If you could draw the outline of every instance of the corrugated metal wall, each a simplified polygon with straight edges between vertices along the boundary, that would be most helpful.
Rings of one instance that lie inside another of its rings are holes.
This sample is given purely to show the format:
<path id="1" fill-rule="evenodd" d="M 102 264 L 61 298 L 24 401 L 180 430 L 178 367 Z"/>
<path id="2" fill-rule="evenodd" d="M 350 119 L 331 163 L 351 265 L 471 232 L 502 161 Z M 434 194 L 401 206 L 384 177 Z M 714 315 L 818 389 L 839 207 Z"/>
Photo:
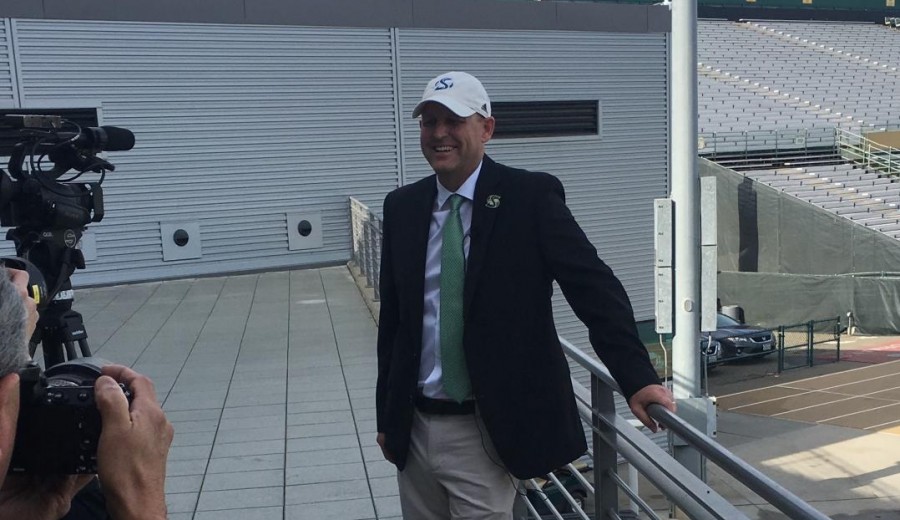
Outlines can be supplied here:
<path id="1" fill-rule="evenodd" d="M 7 19 L 0 19 L 0 107 L 17 107 L 17 99 L 14 60 L 11 31 L 11 20 Z"/>
<path id="2" fill-rule="evenodd" d="M 78 106 L 91 102 L 102 108 L 102 124 L 123 126 L 135 132 L 137 143 L 133 151 L 108 154 L 118 169 L 105 180 L 106 219 L 90 228 L 96 235 L 98 257 L 75 280 L 80 283 L 104 283 L 342 261 L 350 255 L 348 195 L 374 205 L 398 182 L 391 30 L 227 25 L 14 20 L 21 68 L 22 106 Z M 199 222 L 203 256 L 197 259 L 163 262 L 159 222 Z M 289 251 L 285 212 L 321 214 L 323 247 L 303 252 Z"/>

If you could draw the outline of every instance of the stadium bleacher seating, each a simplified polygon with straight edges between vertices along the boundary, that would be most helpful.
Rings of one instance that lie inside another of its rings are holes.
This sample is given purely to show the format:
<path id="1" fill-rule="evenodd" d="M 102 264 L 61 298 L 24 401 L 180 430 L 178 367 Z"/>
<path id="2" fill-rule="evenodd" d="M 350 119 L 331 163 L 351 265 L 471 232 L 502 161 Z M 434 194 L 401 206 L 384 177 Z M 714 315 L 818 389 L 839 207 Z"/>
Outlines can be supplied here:
<path id="1" fill-rule="evenodd" d="M 840 128 L 863 136 L 866 132 L 900 127 L 900 96 L 896 90 L 900 79 L 900 31 L 880 24 L 812 22 L 755 21 L 741 22 L 701 20 L 698 27 L 698 54 L 700 154 L 744 172 L 749 177 L 829 211 L 900 239 L 900 182 L 881 171 L 869 170 L 842 159 L 836 148 L 835 129 Z M 823 150 L 830 134 L 831 149 L 822 155 L 804 155 L 806 149 Z M 790 159 L 783 159 L 792 147 L 797 151 Z"/>
<path id="2" fill-rule="evenodd" d="M 894 59 L 892 67 L 881 61 L 848 55 L 821 47 L 808 38 L 795 40 L 789 32 L 769 31 L 762 23 L 739 23 L 703 20 L 698 25 L 698 73 L 716 81 L 701 83 L 701 121 L 711 121 L 702 132 L 733 131 L 736 125 L 716 125 L 715 112 L 709 113 L 709 107 L 715 108 L 719 102 L 751 96 L 750 101 L 761 107 L 779 107 L 776 111 L 759 113 L 760 119 L 748 119 L 748 129 L 755 127 L 838 126 L 850 128 L 882 128 L 896 123 L 900 100 L 894 91 L 900 76 L 900 57 Z M 900 32 L 873 24 L 849 24 L 858 27 L 880 29 L 884 47 L 900 43 Z M 830 26 L 847 28 L 847 24 L 811 23 L 797 23 L 804 26 Z M 799 124 L 785 124 L 783 113 L 786 109 Z M 734 89 L 744 91 L 734 98 Z M 733 89 L 723 89 L 722 84 L 729 84 Z"/>

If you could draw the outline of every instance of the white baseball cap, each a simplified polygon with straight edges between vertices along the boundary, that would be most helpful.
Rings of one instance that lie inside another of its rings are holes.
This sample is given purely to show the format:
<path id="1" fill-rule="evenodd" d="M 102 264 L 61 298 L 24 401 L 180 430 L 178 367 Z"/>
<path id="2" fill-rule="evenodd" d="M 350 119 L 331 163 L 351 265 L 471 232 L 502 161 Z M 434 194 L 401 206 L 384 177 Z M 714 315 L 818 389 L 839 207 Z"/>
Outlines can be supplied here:
<path id="1" fill-rule="evenodd" d="M 468 117 L 476 113 L 486 117 L 491 117 L 491 107 L 488 95 L 480 81 L 470 74 L 463 72 L 448 72 L 432 79 L 425 88 L 422 99 L 415 108 L 412 114 L 414 118 L 419 117 L 426 102 L 433 101 L 443 105 L 461 117 Z"/>

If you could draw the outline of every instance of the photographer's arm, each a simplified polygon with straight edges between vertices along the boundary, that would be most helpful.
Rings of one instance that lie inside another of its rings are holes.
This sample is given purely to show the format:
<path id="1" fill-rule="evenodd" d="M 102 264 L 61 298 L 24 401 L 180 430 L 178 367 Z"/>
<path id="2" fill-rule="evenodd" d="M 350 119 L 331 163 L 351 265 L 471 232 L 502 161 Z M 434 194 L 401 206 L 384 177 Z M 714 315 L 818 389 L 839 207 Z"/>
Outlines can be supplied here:
<path id="1" fill-rule="evenodd" d="M 14 372 L 0 378 L 0 443 L 0 459 L 3 463 L 0 467 L 0 518 L 16 518 L 34 520 L 57 520 L 69 511 L 72 498 L 92 479 L 93 475 L 5 475 L 15 435 L 19 406 L 19 376 Z M 24 309 L 24 326 L 26 339 L 33 334 L 38 317 L 35 301 L 28 295 L 28 274 L 24 271 L 6 268 L 6 273 L 22 300 Z M 13 312 L 15 308 L 7 306 L 2 312 Z M 4 345 L 2 347 L 13 348 L 17 345 Z M 26 345 L 22 344 L 21 348 L 26 350 Z"/>
<path id="2" fill-rule="evenodd" d="M 3 482 L 2 490 L 0 490 L 0 519 L 14 518 L 34 520 L 57 520 L 68 512 L 73 498 L 81 489 L 91 481 L 94 475 L 9 475 Z"/>
<path id="3" fill-rule="evenodd" d="M 173 438 L 174 431 L 157 401 L 152 382 L 146 377 L 124 366 L 111 365 L 103 368 L 103 374 L 95 384 L 96 403 L 102 418 L 102 430 L 98 450 L 99 477 L 105 494 L 109 513 L 117 520 L 153 520 L 166 518 L 164 487 L 168 450 Z M 129 410 L 129 402 L 117 383 L 124 383 L 132 391 L 133 399 Z"/>

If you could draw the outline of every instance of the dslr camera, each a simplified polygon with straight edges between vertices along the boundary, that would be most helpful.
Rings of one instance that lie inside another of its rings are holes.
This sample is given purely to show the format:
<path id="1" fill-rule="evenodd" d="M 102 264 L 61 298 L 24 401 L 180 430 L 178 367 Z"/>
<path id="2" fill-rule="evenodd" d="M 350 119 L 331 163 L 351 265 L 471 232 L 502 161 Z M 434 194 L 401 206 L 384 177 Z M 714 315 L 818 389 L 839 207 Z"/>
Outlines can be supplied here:
<path id="1" fill-rule="evenodd" d="M 109 363 L 101 358 L 83 357 L 50 367 L 44 372 L 37 363 L 32 362 L 20 371 L 20 407 L 15 444 L 9 468 L 10 474 L 93 474 L 97 472 L 97 447 L 102 427 L 101 420 L 94 398 L 94 383 L 101 374 L 101 367 Z M 120 384 L 130 403 L 132 397 L 130 392 L 125 386 Z"/>

